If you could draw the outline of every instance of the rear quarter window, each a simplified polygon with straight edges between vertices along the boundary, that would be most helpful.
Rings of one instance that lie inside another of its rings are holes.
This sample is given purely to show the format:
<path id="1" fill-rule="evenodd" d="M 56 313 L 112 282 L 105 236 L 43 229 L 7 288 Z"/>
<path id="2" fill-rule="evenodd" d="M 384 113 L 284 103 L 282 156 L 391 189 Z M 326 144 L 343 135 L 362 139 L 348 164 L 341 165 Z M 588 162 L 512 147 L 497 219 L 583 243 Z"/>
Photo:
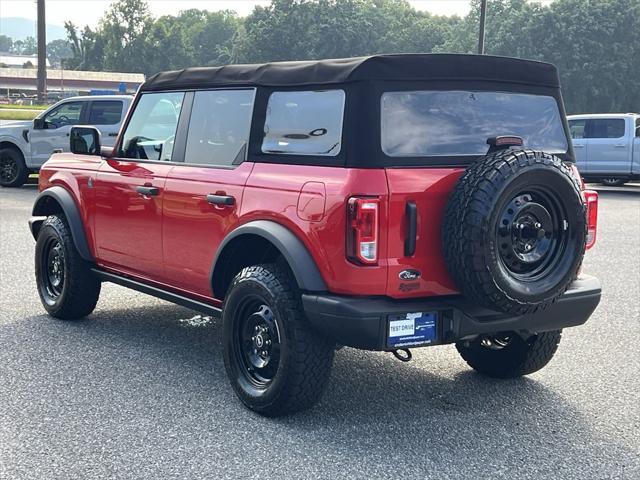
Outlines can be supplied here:
<path id="1" fill-rule="evenodd" d="M 341 90 L 326 90 L 322 91 L 298 91 L 276 92 L 271 93 L 268 101 L 262 146 L 262 153 L 269 154 L 324 156 L 333 157 L 338 155 L 341 150 L 341 144 L 345 101 L 345 92 Z"/>
<path id="2" fill-rule="evenodd" d="M 411 157 L 481 155 L 488 151 L 487 140 L 490 136 L 515 135 L 523 138 L 525 147 L 552 153 L 565 153 L 569 147 L 557 102 L 553 97 L 518 93 L 475 91 L 403 91 L 383 93 L 381 101 L 381 131 L 382 150 L 388 157 Z"/>
<path id="3" fill-rule="evenodd" d="M 88 124 L 93 125 L 115 125 L 120 123 L 123 109 L 123 101 L 94 101 L 91 105 Z"/>
<path id="4" fill-rule="evenodd" d="M 604 118 L 599 119 L 592 119 L 588 120 L 587 133 L 588 131 L 588 138 L 622 138 L 625 134 L 625 120 L 620 118 Z"/>

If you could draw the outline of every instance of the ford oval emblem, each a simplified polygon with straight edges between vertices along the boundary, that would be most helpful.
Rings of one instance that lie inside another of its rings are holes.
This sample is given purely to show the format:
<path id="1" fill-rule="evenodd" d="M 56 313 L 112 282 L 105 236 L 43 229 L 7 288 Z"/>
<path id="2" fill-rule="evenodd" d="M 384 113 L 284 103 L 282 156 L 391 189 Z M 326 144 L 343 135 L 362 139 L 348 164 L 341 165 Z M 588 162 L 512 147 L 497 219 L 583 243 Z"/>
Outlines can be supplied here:
<path id="1" fill-rule="evenodd" d="M 408 269 L 400 272 L 398 276 L 401 280 L 415 280 L 421 277 L 421 272 L 417 270 L 413 269 Z"/>

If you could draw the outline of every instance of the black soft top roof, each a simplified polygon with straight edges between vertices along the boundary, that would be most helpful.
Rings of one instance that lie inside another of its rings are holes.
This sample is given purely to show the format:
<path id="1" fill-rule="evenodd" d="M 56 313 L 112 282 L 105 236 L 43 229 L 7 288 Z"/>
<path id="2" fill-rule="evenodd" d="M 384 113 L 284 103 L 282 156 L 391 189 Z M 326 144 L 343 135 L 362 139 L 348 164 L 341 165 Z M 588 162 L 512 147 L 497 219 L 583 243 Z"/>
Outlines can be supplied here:
<path id="1" fill-rule="evenodd" d="M 395 80 L 410 81 L 433 80 L 459 80 L 500 82 L 559 88 L 559 79 L 556 67 L 547 63 L 504 57 L 482 55 L 436 54 L 395 54 L 341 59 L 306 61 L 277 62 L 262 64 L 231 65 L 216 67 L 202 67 L 159 73 L 148 79 L 140 88 L 145 91 L 170 90 L 188 88 L 212 88 L 224 86 L 257 86 L 278 87 L 314 85 L 331 85 L 370 80 Z"/>

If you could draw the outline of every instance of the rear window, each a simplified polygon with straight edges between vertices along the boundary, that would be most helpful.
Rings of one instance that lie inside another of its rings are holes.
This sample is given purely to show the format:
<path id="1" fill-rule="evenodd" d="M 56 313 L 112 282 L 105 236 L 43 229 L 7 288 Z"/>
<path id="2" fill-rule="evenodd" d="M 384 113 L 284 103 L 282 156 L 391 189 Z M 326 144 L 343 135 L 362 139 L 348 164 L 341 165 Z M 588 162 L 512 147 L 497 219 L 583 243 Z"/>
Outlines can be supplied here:
<path id="1" fill-rule="evenodd" d="M 122 115 L 123 105 L 123 101 L 94 101 L 91 105 L 88 124 L 93 125 L 114 125 L 119 123 Z"/>
<path id="2" fill-rule="evenodd" d="M 494 136 L 507 135 L 516 135 L 523 138 L 525 147 L 555 153 L 566 153 L 568 145 L 557 102 L 553 97 L 527 94 L 477 91 L 405 91 L 384 93 L 381 102 L 382 149 L 387 156 L 400 157 L 483 155 L 488 151 L 487 139 Z"/>
<path id="3" fill-rule="evenodd" d="M 625 137 L 625 119 L 577 119 L 569 120 L 569 124 L 571 135 L 573 139 L 613 139 Z"/>
<path id="4" fill-rule="evenodd" d="M 268 154 L 281 154 L 327 156 L 333 157 L 338 155 L 341 149 L 341 144 L 345 99 L 345 92 L 341 90 L 327 90 L 323 91 L 300 91 L 274 92 L 269 96 L 262 148 L 262 152 Z"/>
<path id="5" fill-rule="evenodd" d="M 587 128 L 588 134 L 587 138 L 612 138 L 612 139 L 625 137 L 625 119 L 592 119 L 588 121 L 588 126 Z"/>

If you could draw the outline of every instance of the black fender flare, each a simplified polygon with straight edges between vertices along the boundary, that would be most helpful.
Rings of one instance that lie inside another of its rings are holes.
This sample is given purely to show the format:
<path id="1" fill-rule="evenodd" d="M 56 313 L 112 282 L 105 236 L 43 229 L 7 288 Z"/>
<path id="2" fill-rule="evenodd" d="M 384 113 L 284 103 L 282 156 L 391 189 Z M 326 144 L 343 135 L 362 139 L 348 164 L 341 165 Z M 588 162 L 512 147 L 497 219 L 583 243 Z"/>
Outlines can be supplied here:
<path id="1" fill-rule="evenodd" d="M 233 240 L 245 235 L 254 235 L 262 237 L 271 243 L 280 253 L 287 262 L 296 280 L 300 290 L 310 292 L 322 292 L 327 291 L 327 287 L 314 260 L 308 250 L 302 242 L 291 230 L 276 222 L 265 220 L 257 220 L 242 225 L 229 233 L 222 242 L 216 254 L 211 271 L 210 283 L 213 288 L 215 278 L 219 278 L 221 266 L 219 261 L 223 256 L 226 248 Z"/>
<path id="2" fill-rule="evenodd" d="M 60 207 L 64 213 L 67 222 L 69 226 L 75 247 L 82 258 L 87 261 L 94 262 L 94 259 L 89 248 L 81 216 L 79 210 L 73 197 L 66 189 L 60 186 L 53 186 L 41 192 L 36 199 L 32 211 L 32 218 L 29 223 L 33 236 L 37 241 L 37 235 L 41 225 L 48 213 L 45 206 L 50 199 L 56 202 Z"/>

